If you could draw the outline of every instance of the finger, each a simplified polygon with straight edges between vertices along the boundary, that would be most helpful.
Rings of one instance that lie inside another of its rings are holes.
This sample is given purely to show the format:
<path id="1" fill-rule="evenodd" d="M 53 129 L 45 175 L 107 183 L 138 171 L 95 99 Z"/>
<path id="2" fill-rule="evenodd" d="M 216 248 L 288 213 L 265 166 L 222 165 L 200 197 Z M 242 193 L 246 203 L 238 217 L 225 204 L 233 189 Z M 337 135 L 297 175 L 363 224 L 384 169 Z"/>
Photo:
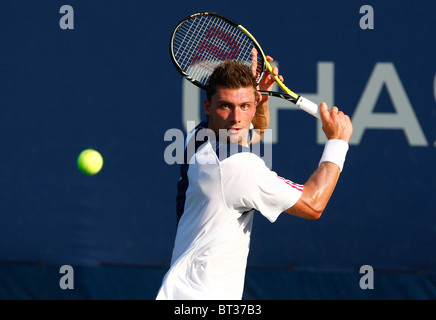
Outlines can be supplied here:
<path id="1" fill-rule="evenodd" d="M 256 48 L 253 48 L 251 52 L 251 54 L 252 60 L 257 62 L 257 57 L 258 53 Z"/>
<path id="2" fill-rule="evenodd" d="M 329 111 L 327 104 L 325 102 L 321 102 L 319 107 L 320 109 L 320 111 L 327 112 Z"/>
<path id="3" fill-rule="evenodd" d="M 251 54 L 252 61 L 251 65 L 251 69 L 254 76 L 256 77 L 257 71 L 258 62 L 257 60 L 258 54 L 256 48 L 253 48 Z"/>
<path id="4" fill-rule="evenodd" d="M 330 119 L 330 115 L 327 104 L 323 102 L 322 102 L 319 107 L 319 110 L 322 122 L 328 121 Z"/>
<path id="5" fill-rule="evenodd" d="M 278 67 L 273 67 L 273 73 L 276 77 L 278 74 Z"/>
<path id="6" fill-rule="evenodd" d="M 284 82 L 284 79 L 282 75 L 279 75 L 278 67 L 273 67 L 273 75 L 278 77 L 281 82 Z M 274 81 L 274 78 L 271 79 Z"/>
<path id="7" fill-rule="evenodd" d="M 335 106 L 331 108 L 330 113 L 331 114 L 337 114 L 339 111 L 339 109 Z"/>
<path id="8" fill-rule="evenodd" d="M 271 56 L 267 55 L 266 58 L 268 62 L 271 62 L 275 60 L 271 57 Z"/>

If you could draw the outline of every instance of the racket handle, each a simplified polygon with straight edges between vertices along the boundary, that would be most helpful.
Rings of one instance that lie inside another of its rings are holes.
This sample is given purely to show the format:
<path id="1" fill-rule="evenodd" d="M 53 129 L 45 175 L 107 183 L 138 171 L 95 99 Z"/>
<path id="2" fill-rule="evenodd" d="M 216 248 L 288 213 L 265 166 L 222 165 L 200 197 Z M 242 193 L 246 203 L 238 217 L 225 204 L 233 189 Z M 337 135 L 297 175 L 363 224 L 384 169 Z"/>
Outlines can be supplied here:
<path id="1" fill-rule="evenodd" d="M 299 97 L 295 103 L 296 106 L 306 112 L 319 119 L 320 119 L 319 108 L 319 106 L 311 101 L 301 96 L 299 96 Z"/>

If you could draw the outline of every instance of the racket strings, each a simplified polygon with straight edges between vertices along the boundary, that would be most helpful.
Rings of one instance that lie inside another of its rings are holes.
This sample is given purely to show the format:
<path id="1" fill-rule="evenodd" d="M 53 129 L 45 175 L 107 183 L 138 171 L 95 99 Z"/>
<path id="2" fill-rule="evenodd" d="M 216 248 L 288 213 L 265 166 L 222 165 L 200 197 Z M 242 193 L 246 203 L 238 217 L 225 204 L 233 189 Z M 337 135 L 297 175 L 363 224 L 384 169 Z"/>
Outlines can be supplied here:
<path id="1" fill-rule="evenodd" d="M 210 76 L 217 65 L 228 59 L 241 61 L 252 68 L 258 82 L 263 72 L 264 63 L 260 54 L 257 55 L 256 61 L 252 61 L 253 57 L 253 50 L 255 46 L 252 40 L 244 34 L 241 30 L 222 19 L 211 16 L 199 16 L 186 20 L 177 30 L 173 42 L 173 51 L 175 59 L 181 68 L 189 77 L 198 81 L 204 86 L 207 86 Z"/>

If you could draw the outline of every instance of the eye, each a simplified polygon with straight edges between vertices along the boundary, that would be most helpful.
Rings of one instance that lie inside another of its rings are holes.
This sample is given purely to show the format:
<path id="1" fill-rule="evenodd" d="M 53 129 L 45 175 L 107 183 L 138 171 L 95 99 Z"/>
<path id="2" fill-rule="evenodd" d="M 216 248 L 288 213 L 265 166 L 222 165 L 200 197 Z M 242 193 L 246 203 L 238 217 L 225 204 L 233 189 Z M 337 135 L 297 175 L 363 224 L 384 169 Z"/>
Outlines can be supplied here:
<path id="1" fill-rule="evenodd" d="M 249 109 L 249 105 L 247 104 L 241 106 L 242 110 L 245 110 Z"/>

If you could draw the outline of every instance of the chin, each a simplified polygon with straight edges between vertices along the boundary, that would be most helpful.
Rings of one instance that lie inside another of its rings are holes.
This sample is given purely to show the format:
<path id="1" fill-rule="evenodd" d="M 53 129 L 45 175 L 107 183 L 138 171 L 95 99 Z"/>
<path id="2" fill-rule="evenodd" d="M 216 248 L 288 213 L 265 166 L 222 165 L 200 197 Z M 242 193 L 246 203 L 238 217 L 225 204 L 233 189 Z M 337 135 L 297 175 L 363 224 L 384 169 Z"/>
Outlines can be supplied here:
<path id="1" fill-rule="evenodd" d="M 228 142 L 228 144 L 237 144 L 241 143 L 242 139 L 241 137 L 229 137 Z"/>
<path id="2" fill-rule="evenodd" d="M 236 135 L 228 137 L 228 140 L 227 140 L 229 144 L 235 144 L 246 145 L 242 143 L 247 140 L 242 136 L 240 135 Z"/>

